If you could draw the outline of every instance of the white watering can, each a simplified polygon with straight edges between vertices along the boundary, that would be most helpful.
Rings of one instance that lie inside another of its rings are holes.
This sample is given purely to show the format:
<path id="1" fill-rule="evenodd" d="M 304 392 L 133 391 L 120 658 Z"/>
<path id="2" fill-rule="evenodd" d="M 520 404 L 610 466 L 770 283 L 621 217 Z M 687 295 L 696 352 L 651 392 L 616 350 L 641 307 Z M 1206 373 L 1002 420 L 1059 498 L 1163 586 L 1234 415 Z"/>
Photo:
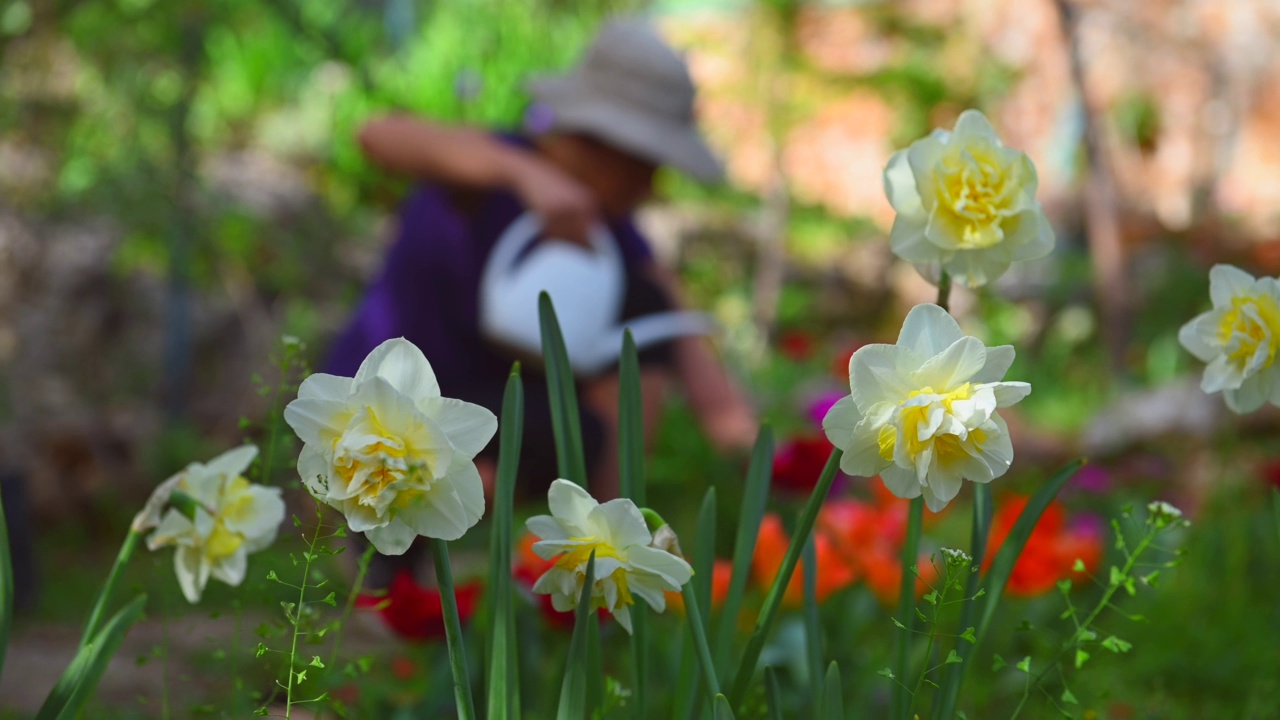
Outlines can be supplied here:
<path id="1" fill-rule="evenodd" d="M 706 314 L 682 311 L 663 312 L 621 321 L 626 279 L 623 260 L 616 243 L 606 227 L 597 223 L 589 230 L 590 249 L 562 241 L 537 241 L 543 223 L 533 212 L 526 212 L 511 223 L 495 243 L 481 278 L 479 302 L 480 330 L 489 338 L 529 354 L 541 354 L 541 342 L 538 303 L 539 294 L 545 290 L 552 299 L 563 335 L 570 365 L 576 374 L 589 375 L 600 371 L 618 360 L 625 330 L 630 330 L 638 349 L 682 336 L 711 334 L 716 326 Z"/>

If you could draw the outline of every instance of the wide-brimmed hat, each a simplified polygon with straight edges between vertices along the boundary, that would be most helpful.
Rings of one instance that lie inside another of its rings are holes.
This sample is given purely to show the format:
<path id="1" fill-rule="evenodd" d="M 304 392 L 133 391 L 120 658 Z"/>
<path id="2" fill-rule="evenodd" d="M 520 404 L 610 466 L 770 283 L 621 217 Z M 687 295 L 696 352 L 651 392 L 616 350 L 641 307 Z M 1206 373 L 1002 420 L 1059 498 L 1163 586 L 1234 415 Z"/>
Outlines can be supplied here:
<path id="1" fill-rule="evenodd" d="M 529 85 L 535 100 L 549 107 L 553 115 L 551 129 L 582 131 L 620 149 L 657 164 L 672 166 L 701 181 L 716 182 L 723 178 L 723 166 L 697 130 L 694 114 L 695 87 L 684 62 L 645 22 L 637 19 L 618 19 L 607 22 L 577 66 L 566 75 L 536 78 Z"/>

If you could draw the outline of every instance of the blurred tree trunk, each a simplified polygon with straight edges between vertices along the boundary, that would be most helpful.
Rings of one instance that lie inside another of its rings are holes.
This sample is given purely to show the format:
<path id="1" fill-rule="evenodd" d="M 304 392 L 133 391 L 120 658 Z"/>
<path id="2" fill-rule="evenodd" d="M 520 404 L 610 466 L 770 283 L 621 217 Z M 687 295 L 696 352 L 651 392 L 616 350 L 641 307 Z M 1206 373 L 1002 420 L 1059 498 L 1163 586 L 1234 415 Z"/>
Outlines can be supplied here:
<path id="1" fill-rule="evenodd" d="M 1116 206 L 1116 186 L 1106 152 L 1101 126 L 1101 113 L 1088 91 L 1079 35 L 1079 11 L 1070 0 L 1055 0 L 1068 53 L 1072 77 L 1082 110 L 1087 164 L 1083 172 L 1085 228 L 1092 265 L 1096 299 L 1102 323 L 1102 331 L 1112 368 L 1116 373 L 1123 373 L 1131 321 L 1127 271 Z"/>

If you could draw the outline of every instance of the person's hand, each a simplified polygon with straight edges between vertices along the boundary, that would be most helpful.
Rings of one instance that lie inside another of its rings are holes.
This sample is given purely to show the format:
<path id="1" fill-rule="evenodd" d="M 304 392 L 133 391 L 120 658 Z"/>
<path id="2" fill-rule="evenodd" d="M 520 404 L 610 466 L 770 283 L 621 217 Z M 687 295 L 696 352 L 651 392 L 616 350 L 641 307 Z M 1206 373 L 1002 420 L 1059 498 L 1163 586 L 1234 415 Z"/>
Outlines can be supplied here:
<path id="1" fill-rule="evenodd" d="M 598 218 L 598 210 L 592 193 L 578 181 L 557 168 L 533 156 L 529 156 L 522 161 L 515 175 L 514 190 L 524 205 L 539 216 L 543 223 L 543 233 L 546 237 L 564 240 L 585 246 L 589 245 L 589 228 Z"/>

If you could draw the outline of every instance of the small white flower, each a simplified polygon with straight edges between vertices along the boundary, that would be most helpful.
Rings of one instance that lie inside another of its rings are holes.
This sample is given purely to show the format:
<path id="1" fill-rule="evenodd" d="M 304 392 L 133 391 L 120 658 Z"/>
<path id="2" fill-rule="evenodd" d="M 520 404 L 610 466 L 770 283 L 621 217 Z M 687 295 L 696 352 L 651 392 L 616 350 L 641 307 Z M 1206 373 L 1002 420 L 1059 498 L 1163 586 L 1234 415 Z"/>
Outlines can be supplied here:
<path id="1" fill-rule="evenodd" d="M 1153 524 L 1158 528 L 1163 528 L 1180 521 L 1184 523 L 1187 521 L 1182 521 L 1183 514 L 1181 510 L 1174 506 L 1164 501 L 1153 501 L 1146 506 L 1149 514 L 1148 521 Z"/>
<path id="2" fill-rule="evenodd" d="M 954 131 L 937 130 L 893 155 L 884 172 L 885 193 L 897 214 L 889 237 L 894 254 L 913 263 L 928 280 L 936 282 L 942 269 L 962 285 L 981 286 L 1003 275 L 1012 263 L 1038 259 L 1051 253 L 1055 235 L 1035 196 L 1038 184 L 1035 167 L 1025 153 L 1004 147 L 986 117 L 976 110 L 967 110 L 959 116 Z"/>
<path id="3" fill-rule="evenodd" d="M 1201 386 L 1203 391 L 1211 394 L 1221 391 L 1228 407 L 1236 413 L 1252 412 L 1267 403 L 1280 405 L 1280 369 L 1275 362 L 1280 343 L 1280 280 L 1268 277 L 1258 279 L 1234 266 L 1219 263 L 1210 270 L 1210 292 L 1213 309 L 1196 317 L 1181 328 L 1178 336 L 1181 344 L 1198 359 L 1207 363 Z"/>
<path id="4" fill-rule="evenodd" d="M 175 546 L 175 570 L 184 595 L 191 604 L 198 602 L 210 576 L 232 586 L 238 586 L 246 575 L 247 555 L 267 548 L 274 540 L 286 512 L 280 489 L 253 484 L 241 476 L 258 452 L 256 447 L 248 445 L 224 453 L 206 464 L 194 463 L 159 486 L 134 522 L 135 532 L 155 528 L 146 541 L 151 550 L 169 546 Z M 175 508 L 163 509 L 175 489 L 189 496 L 198 504 L 193 520 Z"/>
<path id="5" fill-rule="evenodd" d="M 941 553 L 945 556 L 945 561 L 948 565 L 960 567 L 966 567 L 972 564 L 972 557 L 962 550 L 953 548 L 941 548 Z"/>
<path id="6" fill-rule="evenodd" d="M 418 535 L 447 540 L 457 539 L 478 522 L 484 511 L 483 485 L 473 460 L 491 439 L 497 428 L 496 416 L 481 406 L 442 396 L 431 366 L 418 348 L 402 338 L 386 341 L 373 350 L 352 378 L 316 373 L 303 380 L 296 399 L 285 408 L 284 417 L 304 443 L 297 468 L 310 494 L 342 512 L 351 530 L 364 533 L 380 554 L 402 555 Z"/>
<path id="7" fill-rule="evenodd" d="M 642 597 L 657 613 L 665 609 L 665 591 L 678 591 L 692 577 L 692 568 L 684 559 L 652 546 L 653 538 L 639 509 L 630 499 L 617 499 L 600 504 L 579 486 L 566 480 L 559 479 L 553 482 L 547 496 L 551 514 L 533 517 L 527 521 L 527 528 L 541 540 L 533 545 L 533 552 L 545 559 L 555 559 L 557 563 L 539 578 L 532 589 L 535 593 L 550 594 L 554 609 L 564 612 L 575 608 L 583 588 L 587 564 L 593 551 L 595 555 L 595 580 L 591 595 L 591 609 L 606 608 L 630 634 L 631 630 L 630 606 L 634 604 L 634 596 Z"/>
<path id="8" fill-rule="evenodd" d="M 981 341 L 964 335 L 955 320 L 940 306 L 925 303 L 914 308 L 907 315 L 896 345 L 875 344 L 862 347 L 849 360 L 851 395 L 840 400 L 826 415 L 822 424 L 830 441 L 844 452 L 840 465 L 845 474 L 870 477 L 879 474 L 889 490 L 898 497 L 913 498 L 923 494 L 928 508 L 937 513 L 958 494 L 963 479 L 985 483 L 1003 475 L 1012 464 L 1013 450 L 1006 424 L 995 410 L 1015 404 L 1031 392 L 1029 383 L 1000 381 L 1016 355 L 1011 346 L 985 347 Z"/>

